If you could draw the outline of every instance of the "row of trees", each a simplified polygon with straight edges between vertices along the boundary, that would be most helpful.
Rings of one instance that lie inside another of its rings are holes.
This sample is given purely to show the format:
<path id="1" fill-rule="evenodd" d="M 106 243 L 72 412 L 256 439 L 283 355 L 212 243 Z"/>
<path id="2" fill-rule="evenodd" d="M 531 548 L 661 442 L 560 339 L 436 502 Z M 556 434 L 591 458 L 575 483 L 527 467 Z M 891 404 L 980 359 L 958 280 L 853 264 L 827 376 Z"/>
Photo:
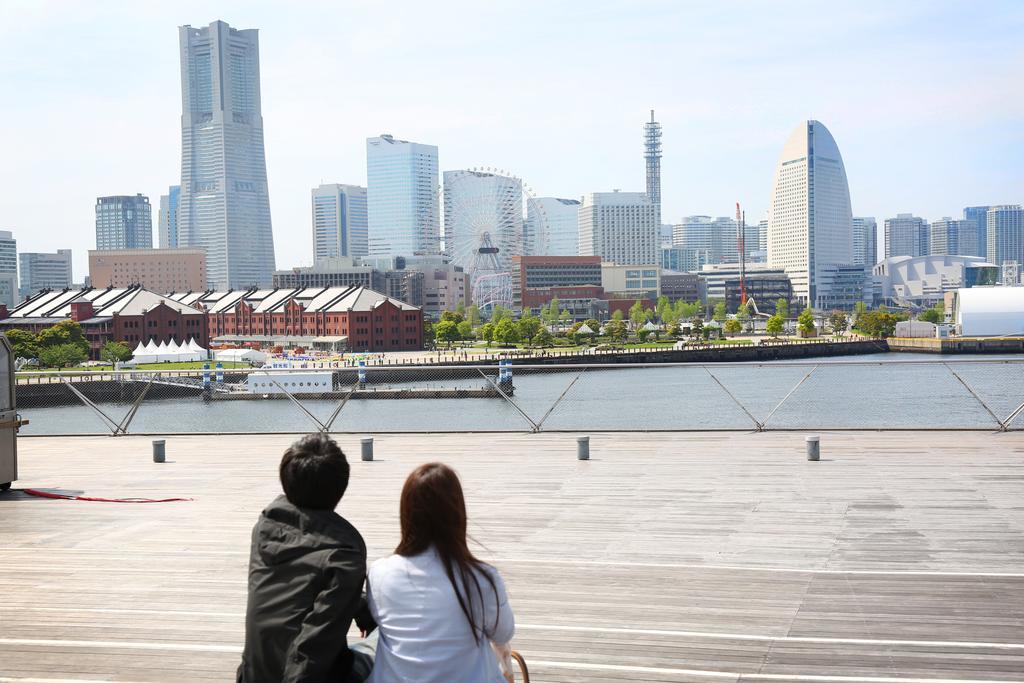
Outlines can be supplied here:
<path id="1" fill-rule="evenodd" d="M 7 330 L 5 334 L 11 345 L 15 358 L 37 359 L 42 367 L 62 368 L 76 366 L 89 359 L 90 344 L 85 338 L 81 325 L 76 321 L 64 320 L 36 334 L 25 330 L 17 329 Z M 106 362 L 126 361 L 132 357 L 132 350 L 122 342 L 110 341 L 101 348 L 100 359 Z"/>

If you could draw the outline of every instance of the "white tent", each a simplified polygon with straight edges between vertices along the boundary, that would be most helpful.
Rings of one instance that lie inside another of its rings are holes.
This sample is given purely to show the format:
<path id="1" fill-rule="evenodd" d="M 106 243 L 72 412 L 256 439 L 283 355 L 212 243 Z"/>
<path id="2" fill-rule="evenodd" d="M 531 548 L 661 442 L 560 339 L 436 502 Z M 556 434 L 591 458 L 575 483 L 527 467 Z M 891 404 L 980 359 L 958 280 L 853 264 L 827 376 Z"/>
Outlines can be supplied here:
<path id="1" fill-rule="evenodd" d="M 192 356 L 191 360 L 198 361 L 208 360 L 209 354 L 207 350 L 199 345 L 193 336 L 183 348 L 187 348 Z"/>
<path id="2" fill-rule="evenodd" d="M 140 342 L 133 353 L 133 360 L 136 364 L 149 363 L 176 362 L 186 362 L 207 360 L 208 353 L 192 340 L 188 343 L 179 344 L 173 339 L 169 342 L 163 341 L 158 345 L 151 339 L 144 347 Z"/>
<path id="3" fill-rule="evenodd" d="M 242 349 L 229 349 L 219 350 L 215 352 L 214 357 L 216 361 L 227 362 L 240 362 L 265 363 L 269 355 L 265 353 L 251 349 L 240 348 Z"/>

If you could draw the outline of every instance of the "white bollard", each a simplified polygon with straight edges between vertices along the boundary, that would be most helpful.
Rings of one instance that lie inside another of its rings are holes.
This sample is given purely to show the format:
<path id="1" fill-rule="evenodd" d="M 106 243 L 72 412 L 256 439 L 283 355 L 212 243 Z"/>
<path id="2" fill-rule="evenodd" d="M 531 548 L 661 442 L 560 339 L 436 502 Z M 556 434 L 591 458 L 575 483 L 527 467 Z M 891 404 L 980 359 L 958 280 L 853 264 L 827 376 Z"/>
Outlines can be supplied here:
<path id="1" fill-rule="evenodd" d="M 805 440 L 806 445 L 807 461 L 819 461 L 820 455 L 820 436 L 807 436 Z"/>

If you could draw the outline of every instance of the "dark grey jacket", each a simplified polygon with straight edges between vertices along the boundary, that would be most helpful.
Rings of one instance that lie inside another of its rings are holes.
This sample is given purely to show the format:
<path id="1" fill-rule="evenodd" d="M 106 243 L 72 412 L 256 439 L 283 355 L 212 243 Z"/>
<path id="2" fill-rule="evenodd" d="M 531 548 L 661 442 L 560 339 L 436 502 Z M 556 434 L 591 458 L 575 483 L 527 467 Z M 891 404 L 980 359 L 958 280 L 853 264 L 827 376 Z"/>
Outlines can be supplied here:
<path id="1" fill-rule="evenodd" d="M 297 508 L 282 495 L 275 499 L 262 513 L 253 530 L 249 572 L 245 646 L 237 676 L 238 683 L 257 683 L 345 681 L 352 666 L 352 655 L 347 645 L 346 636 L 352 621 L 364 606 L 363 589 L 366 573 L 366 549 L 364 541 L 356 529 L 335 512 Z"/>

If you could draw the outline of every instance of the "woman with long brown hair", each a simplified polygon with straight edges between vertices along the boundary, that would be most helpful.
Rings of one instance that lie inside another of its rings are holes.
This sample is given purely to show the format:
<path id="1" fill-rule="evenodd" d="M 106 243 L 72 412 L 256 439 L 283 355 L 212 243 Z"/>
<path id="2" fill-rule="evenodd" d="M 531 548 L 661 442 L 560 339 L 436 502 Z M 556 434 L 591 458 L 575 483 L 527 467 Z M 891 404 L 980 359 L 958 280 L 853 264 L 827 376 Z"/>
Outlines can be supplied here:
<path id="1" fill-rule="evenodd" d="M 462 487 L 454 470 L 441 463 L 428 463 L 411 472 L 403 487 L 400 506 L 401 540 L 393 555 L 373 562 L 368 576 L 370 609 L 379 627 L 379 639 L 371 683 L 415 682 L 420 683 L 503 683 L 506 679 L 491 646 L 506 647 L 514 632 L 514 618 L 499 571 L 475 558 L 467 544 L 467 515 Z"/>

